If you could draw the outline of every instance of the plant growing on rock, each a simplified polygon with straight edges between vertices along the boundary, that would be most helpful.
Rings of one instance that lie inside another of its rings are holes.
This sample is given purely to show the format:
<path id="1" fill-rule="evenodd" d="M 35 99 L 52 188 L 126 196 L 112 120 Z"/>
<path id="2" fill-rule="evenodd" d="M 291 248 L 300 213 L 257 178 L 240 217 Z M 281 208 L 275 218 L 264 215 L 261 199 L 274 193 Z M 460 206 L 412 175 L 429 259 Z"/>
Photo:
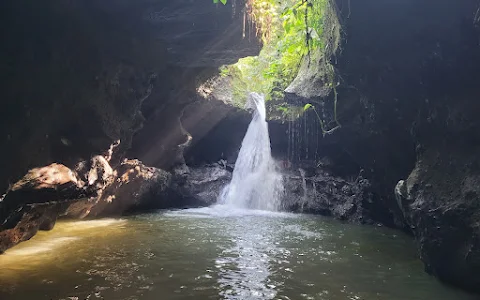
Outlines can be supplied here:
<path id="1" fill-rule="evenodd" d="M 255 57 L 247 57 L 239 60 L 237 64 L 221 67 L 221 75 L 229 78 L 230 84 L 235 102 L 240 106 L 245 103 L 248 92 L 253 91 L 265 94 L 266 100 L 281 100 L 284 96 L 284 91 L 291 83 L 297 75 L 302 61 L 309 59 L 311 51 L 320 49 L 322 56 L 321 62 L 326 85 L 334 86 L 335 77 L 333 68 L 330 64 L 330 58 L 337 50 L 340 40 L 340 26 L 332 0 L 288 0 L 281 2 L 273 0 L 248 0 L 245 7 L 246 19 L 245 30 L 250 31 L 254 27 L 254 34 L 263 41 L 264 46 L 259 55 Z"/>

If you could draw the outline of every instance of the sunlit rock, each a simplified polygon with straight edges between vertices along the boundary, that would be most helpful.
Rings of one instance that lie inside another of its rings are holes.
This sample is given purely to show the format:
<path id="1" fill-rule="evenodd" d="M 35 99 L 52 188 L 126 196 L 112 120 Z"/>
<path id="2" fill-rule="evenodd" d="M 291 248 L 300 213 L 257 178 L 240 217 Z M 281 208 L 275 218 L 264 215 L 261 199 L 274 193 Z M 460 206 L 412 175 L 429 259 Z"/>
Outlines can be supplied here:
<path id="1" fill-rule="evenodd" d="M 52 164 L 45 167 L 32 169 L 20 180 L 11 187 L 0 204 L 0 219 L 2 222 L 0 225 L 0 252 L 32 237 L 39 230 L 49 230 L 53 227 L 58 216 L 65 212 L 69 205 L 69 201 L 74 201 L 95 195 L 95 191 L 88 188 L 85 184 L 72 170 L 61 164 Z"/>

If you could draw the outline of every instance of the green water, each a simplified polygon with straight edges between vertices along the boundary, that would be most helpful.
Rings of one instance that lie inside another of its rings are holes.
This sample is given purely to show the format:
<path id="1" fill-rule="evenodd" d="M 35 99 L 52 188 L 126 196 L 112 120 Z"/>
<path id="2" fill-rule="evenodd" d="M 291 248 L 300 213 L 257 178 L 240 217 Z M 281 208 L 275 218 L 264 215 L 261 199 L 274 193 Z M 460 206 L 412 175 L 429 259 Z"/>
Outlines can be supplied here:
<path id="1" fill-rule="evenodd" d="M 52 232 L 43 232 L 0 257 L 0 300 L 31 299 L 99 299 L 118 300 L 149 299 L 329 299 L 386 299 L 390 300 L 421 299 L 476 299 L 467 294 L 442 285 L 438 281 L 424 273 L 411 238 L 396 231 L 376 227 L 348 225 L 320 217 L 248 211 L 231 211 L 219 207 L 202 209 L 153 213 L 116 220 L 59 223 Z"/>

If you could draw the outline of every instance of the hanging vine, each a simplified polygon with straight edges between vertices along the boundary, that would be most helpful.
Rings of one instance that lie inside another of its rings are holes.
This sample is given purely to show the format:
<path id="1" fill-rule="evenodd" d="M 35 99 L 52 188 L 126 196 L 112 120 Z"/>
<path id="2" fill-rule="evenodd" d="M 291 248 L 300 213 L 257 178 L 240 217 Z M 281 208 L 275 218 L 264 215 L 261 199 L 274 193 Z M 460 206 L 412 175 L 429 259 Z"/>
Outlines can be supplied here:
<path id="1" fill-rule="evenodd" d="M 333 128 L 327 130 L 325 122 L 320 116 L 315 108 L 311 103 L 304 106 L 304 110 L 313 109 L 320 123 L 323 136 L 332 133 L 341 127 L 337 114 L 338 98 L 336 74 L 333 65 L 331 64 L 331 60 L 338 50 L 340 44 L 341 34 L 341 26 L 339 21 L 335 4 L 332 0 L 325 0 L 323 8 L 324 6 L 325 13 L 323 13 L 322 24 L 322 29 L 323 29 L 321 38 L 322 60 L 324 73 L 323 73 L 325 85 L 333 91 L 333 114 L 335 125 Z M 308 19 L 306 15 L 305 19 L 307 29 L 306 36 L 309 40 L 309 29 L 310 27 L 307 22 Z M 316 1 L 314 0 L 305 0 L 311 4 L 306 6 L 313 10 L 314 6 L 311 1 Z M 308 56 L 310 54 L 311 47 L 309 48 Z M 310 13 L 307 9 L 306 14 Z"/>

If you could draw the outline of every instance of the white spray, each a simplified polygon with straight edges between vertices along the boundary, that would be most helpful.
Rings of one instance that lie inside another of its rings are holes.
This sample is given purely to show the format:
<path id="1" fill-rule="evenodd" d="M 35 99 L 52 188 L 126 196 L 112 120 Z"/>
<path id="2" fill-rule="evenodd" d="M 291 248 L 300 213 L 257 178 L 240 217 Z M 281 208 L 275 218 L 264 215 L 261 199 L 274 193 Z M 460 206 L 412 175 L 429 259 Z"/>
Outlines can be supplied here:
<path id="1" fill-rule="evenodd" d="M 282 177 L 276 170 L 276 166 L 271 154 L 271 149 L 267 123 L 264 96 L 256 93 L 249 94 L 246 107 L 254 110 L 253 117 L 243 141 L 235 166 L 230 184 L 226 186 L 220 196 L 219 202 L 228 206 L 233 206 L 239 208 L 246 208 L 275 211 L 280 208 L 280 197 L 283 192 L 283 184 Z"/>

